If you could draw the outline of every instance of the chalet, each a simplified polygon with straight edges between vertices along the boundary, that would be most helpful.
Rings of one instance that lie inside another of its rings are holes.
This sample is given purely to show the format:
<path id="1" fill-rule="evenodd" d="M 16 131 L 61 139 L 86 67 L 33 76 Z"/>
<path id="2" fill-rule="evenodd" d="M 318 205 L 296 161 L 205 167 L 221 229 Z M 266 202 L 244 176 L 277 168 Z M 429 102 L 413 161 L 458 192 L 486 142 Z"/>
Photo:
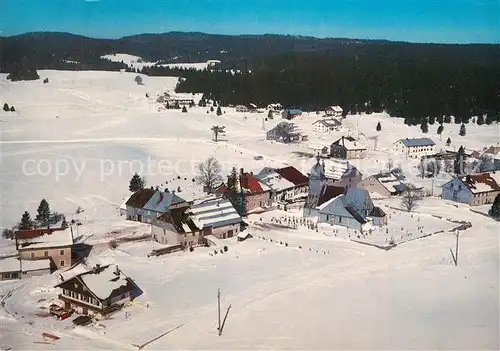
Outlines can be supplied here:
<path id="1" fill-rule="evenodd" d="M 167 93 L 167 91 L 164 95 L 164 102 L 171 106 L 179 105 L 180 106 L 188 106 L 194 104 L 194 100 L 192 95 L 190 94 L 175 94 Z"/>
<path id="2" fill-rule="evenodd" d="M 389 197 L 393 195 L 399 195 L 403 193 L 407 188 L 407 187 L 403 182 L 399 180 L 391 173 L 379 173 L 381 174 L 372 175 L 364 179 L 358 183 L 357 187 L 363 189 L 367 190 L 370 194 L 377 194 L 382 197 Z"/>
<path id="3" fill-rule="evenodd" d="M 237 105 L 235 109 L 237 111 L 235 112 L 245 113 L 249 112 L 249 110 L 247 106 L 243 105 Z"/>
<path id="4" fill-rule="evenodd" d="M 43 275 L 51 273 L 51 263 L 50 259 L 28 260 L 23 260 L 16 257 L 7 257 L 9 258 L 0 259 L 0 281 L 5 280 L 10 280 L 27 278 L 32 276 L 36 276 Z"/>
<path id="5" fill-rule="evenodd" d="M 335 119 L 321 119 L 316 121 L 312 124 L 313 128 L 313 131 L 320 134 L 329 133 L 333 131 L 340 130 L 338 129 L 342 126 L 341 122 Z"/>
<path id="6" fill-rule="evenodd" d="M 345 194 L 339 195 L 320 205 L 317 209 L 319 212 L 318 223 L 329 223 L 333 225 L 337 225 L 355 229 L 362 229 L 364 225 L 370 222 L 374 224 L 382 225 L 386 224 L 386 215 L 384 211 L 379 208 L 374 206 L 373 202 L 367 190 L 353 188 L 348 190 Z M 375 222 L 372 218 L 376 218 Z"/>
<path id="7" fill-rule="evenodd" d="M 69 267 L 72 263 L 72 247 L 74 242 L 73 235 L 73 227 L 59 230 L 49 229 L 40 229 L 19 231 L 15 233 L 16 248 L 19 254 L 19 258 L 24 261 L 29 260 L 33 261 L 40 260 L 50 260 L 52 270 Z"/>
<path id="8" fill-rule="evenodd" d="M 400 139 L 394 143 L 393 147 L 396 152 L 403 155 L 407 158 L 414 158 L 419 159 L 422 157 L 433 153 L 435 144 L 433 140 L 429 138 L 407 138 L 403 139 Z"/>
<path id="9" fill-rule="evenodd" d="M 294 167 L 288 166 L 290 167 L 278 168 L 272 168 L 266 167 L 258 174 L 255 177 L 258 181 L 270 189 L 270 200 L 272 204 L 283 203 L 289 203 L 299 201 L 304 199 L 307 197 L 308 177 L 304 175 Z"/>
<path id="10" fill-rule="evenodd" d="M 442 198 L 446 200 L 451 200 L 457 202 L 468 204 L 472 206 L 476 206 L 493 203 L 494 199 L 500 192 L 500 186 L 498 183 L 498 177 L 496 174 L 484 173 L 473 174 L 454 178 L 442 186 Z"/>
<path id="11" fill-rule="evenodd" d="M 126 209 L 126 219 L 134 221 L 142 222 L 143 218 L 147 213 L 144 207 L 155 193 L 156 191 L 152 189 L 148 188 L 139 190 L 130 196 L 130 198 L 126 201 L 125 205 Z"/>
<path id="12" fill-rule="evenodd" d="M 302 111 L 300 109 L 294 108 L 289 108 L 285 110 L 284 110 L 282 114 L 282 118 L 290 120 L 294 118 L 302 115 Z"/>
<path id="13" fill-rule="evenodd" d="M 187 213 L 188 208 L 173 208 L 175 209 L 170 209 L 151 222 L 151 233 L 153 240 L 154 240 L 163 245 L 174 246 L 180 245 L 184 247 L 190 247 L 204 244 L 203 243 L 201 229 L 197 227 Z"/>
<path id="14" fill-rule="evenodd" d="M 243 220 L 229 200 L 216 196 L 212 196 L 195 201 L 188 211 L 188 214 L 195 226 L 201 230 L 204 236 L 213 236 L 219 239 L 223 239 L 232 237 L 238 234 L 243 228 Z"/>
<path id="15" fill-rule="evenodd" d="M 342 117 L 343 111 L 343 109 L 339 106 L 329 106 L 325 111 L 326 116 L 337 117 Z"/>
<path id="16" fill-rule="evenodd" d="M 362 144 L 354 138 L 349 136 L 347 137 L 342 136 L 340 139 L 331 144 L 330 151 L 330 156 L 341 159 L 356 159 L 363 158 L 366 154 L 367 148 Z"/>
<path id="17" fill-rule="evenodd" d="M 190 205 L 186 201 L 178 196 L 174 193 L 166 192 L 162 192 L 157 189 L 148 201 L 143 208 L 143 213 L 141 221 L 145 223 L 151 223 L 155 219 L 162 214 L 166 212 L 170 209 L 177 208 L 186 208 Z"/>
<path id="18" fill-rule="evenodd" d="M 59 295 L 59 299 L 64 302 L 64 308 L 68 310 L 75 310 L 75 312 L 86 315 L 92 315 L 99 318 L 104 317 L 122 308 L 125 303 L 132 300 L 140 294 L 140 290 L 133 280 L 125 275 L 115 264 L 111 264 L 103 266 L 98 264 L 92 269 L 78 274 L 55 285 L 55 287 L 62 289 Z"/>
<path id="19" fill-rule="evenodd" d="M 307 136 L 302 134 L 302 132 L 298 129 L 296 125 L 290 122 L 280 122 L 273 128 L 266 132 L 266 140 L 271 140 L 278 141 L 286 143 L 293 142 L 298 142 L 302 141 L 307 140 Z"/>

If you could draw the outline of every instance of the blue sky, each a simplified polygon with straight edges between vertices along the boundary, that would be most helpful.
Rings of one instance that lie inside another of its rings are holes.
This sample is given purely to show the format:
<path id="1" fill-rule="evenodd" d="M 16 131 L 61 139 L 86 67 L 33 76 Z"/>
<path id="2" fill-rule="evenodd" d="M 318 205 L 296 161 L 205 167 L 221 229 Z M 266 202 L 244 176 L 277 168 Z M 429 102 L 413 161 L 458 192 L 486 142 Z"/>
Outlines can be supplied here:
<path id="1" fill-rule="evenodd" d="M 330 37 L 400 40 L 414 42 L 463 43 L 500 43 L 500 0 L 285 0 L 249 0 L 243 1 L 215 0 L 0 0 L 0 36 L 9 36 L 31 31 L 60 31 L 101 38 L 116 38 L 128 35 L 144 33 L 158 33 L 172 31 L 195 31 L 219 34 L 261 34 L 268 33 Z"/>

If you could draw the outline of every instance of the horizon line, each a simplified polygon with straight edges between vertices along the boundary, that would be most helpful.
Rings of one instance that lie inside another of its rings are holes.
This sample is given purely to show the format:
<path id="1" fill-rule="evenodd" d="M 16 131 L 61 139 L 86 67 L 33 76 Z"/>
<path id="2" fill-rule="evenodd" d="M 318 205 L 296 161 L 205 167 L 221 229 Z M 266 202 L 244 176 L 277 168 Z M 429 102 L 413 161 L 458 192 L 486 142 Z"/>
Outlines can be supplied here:
<path id="1" fill-rule="evenodd" d="M 240 37 L 248 37 L 271 36 L 292 37 L 305 39 L 326 40 L 340 40 L 363 41 L 373 41 L 399 43 L 429 45 L 494 45 L 492 46 L 500 45 L 500 43 L 482 42 L 454 42 L 414 41 L 396 40 L 377 38 L 360 38 L 338 37 L 320 37 L 305 35 L 298 35 L 278 33 L 272 33 L 252 34 L 248 33 L 232 34 L 211 33 L 198 31 L 174 31 L 160 32 L 147 32 L 132 34 L 114 38 L 110 37 L 98 37 L 70 32 L 52 31 L 30 31 L 7 36 L 0 35 L 0 38 L 11 38 L 34 34 L 61 34 L 78 36 L 90 39 L 101 40 L 120 40 L 136 36 L 149 35 L 163 35 L 176 33 L 183 34 L 199 34 L 213 36 Z"/>

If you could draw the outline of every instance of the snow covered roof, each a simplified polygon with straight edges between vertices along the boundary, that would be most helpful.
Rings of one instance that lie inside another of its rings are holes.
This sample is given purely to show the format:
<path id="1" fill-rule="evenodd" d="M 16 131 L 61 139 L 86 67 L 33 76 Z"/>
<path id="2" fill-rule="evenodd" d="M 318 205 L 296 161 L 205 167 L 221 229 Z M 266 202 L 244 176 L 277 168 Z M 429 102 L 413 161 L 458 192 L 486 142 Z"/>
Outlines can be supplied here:
<path id="1" fill-rule="evenodd" d="M 313 125 L 320 124 L 324 125 L 326 127 L 336 127 L 341 125 L 341 122 L 337 120 L 333 119 L 319 119 L 313 123 Z"/>
<path id="2" fill-rule="evenodd" d="M 274 191 L 281 191 L 287 189 L 292 188 L 296 185 L 284 178 L 279 174 L 275 171 L 268 172 L 260 173 L 255 177 L 259 180 L 260 184 L 261 183 L 268 187 Z"/>
<path id="3" fill-rule="evenodd" d="M 17 241 L 20 246 L 19 250 L 27 249 L 44 248 L 65 247 L 73 245 L 73 235 L 71 227 L 63 230 L 54 231 L 39 236 L 28 238 L 18 238 Z"/>
<path id="4" fill-rule="evenodd" d="M 87 270 L 68 279 L 63 281 L 55 286 L 58 287 L 74 279 L 79 279 L 95 296 L 101 300 L 106 300 L 113 297 L 118 296 L 126 292 L 134 290 L 136 286 L 129 277 L 128 277 L 114 264 L 108 264 L 110 265 L 103 266 L 97 265 L 92 269 Z"/>
<path id="5" fill-rule="evenodd" d="M 9 257 L 11 258 L 0 259 L 0 272 L 11 272 L 20 271 L 27 272 L 39 270 L 50 270 L 50 259 L 32 260 L 20 260 L 16 257 Z"/>
<path id="6" fill-rule="evenodd" d="M 435 144 L 432 139 L 428 138 L 407 138 L 403 139 L 399 139 L 397 142 L 401 141 L 406 147 L 410 147 L 427 146 L 431 146 L 435 145 Z"/>
<path id="7" fill-rule="evenodd" d="M 201 229 L 207 227 L 219 227 L 239 223 L 243 221 L 241 217 L 237 212 L 229 200 L 223 198 L 211 196 L 204 201 L 199 201 L 191 206 L 188 212 L 194 224 Z"/>
<path id="8" fill-rule="evenodd" d="M 334 201 L 339 198 L 344 196 L 345 195 L 342 194 L 338 195 L 325 202 L 317 207 L 317 209 L 321 211 L 322 210 L 332 203 Z"/>
<path id="9" fill-rule="evenodd" d="M 401 181 L 396 178 L 392 173 L 383 173 L 372 176 L 374 177 L 379 181 L 381 185 L 385 187 L 388 191 L 392 193 L 397 192 L 401 192 L 402 188 L 402 186 Z"/>
<path id="10" fill-rule="evenodd" d="M 179 204 L 186 201 L 173 193 L 167 193 L 156 190 L 154 194 L 144 206 L 145 211 L 146 210 L 164 213 L 168 210 L 169 206 Z"/>
<path id="11" fill-rule="evenodd" d="M 336 105 L 338 106 L 330 106 L 326 109 L 328 110 L 332 110 L 336 112 L 343 112 L 343 110 L 340 106 Z"/>
<path id="12" fill-rule="evenodd" d="M 1 259 L 0 262 L 0 272 L 13 272 L 20 271 L 20 262 L 18 258 L 16 257 L 12 257 L 10 258 Z"/>
<path id="13" fill-rule="evenodd" d="M 346 137 L 342 136 L 342 137 L 333 143 L 333 145 L 343 146 L 346 150 L 365 150 L 366 148 L 365 146 L 354 138 L 352 137 Z"/>
<path id="14" fill-rule="evenodd" d="M 496 191 L 500 191 L 500 186 L 497 182 L 495 178 L 490 175 L 490 173 L 483 173 L 479 174 L 475 174 L 463 176 L 459 178 L 462 183 L 474 194 L 481 193 Z"/>

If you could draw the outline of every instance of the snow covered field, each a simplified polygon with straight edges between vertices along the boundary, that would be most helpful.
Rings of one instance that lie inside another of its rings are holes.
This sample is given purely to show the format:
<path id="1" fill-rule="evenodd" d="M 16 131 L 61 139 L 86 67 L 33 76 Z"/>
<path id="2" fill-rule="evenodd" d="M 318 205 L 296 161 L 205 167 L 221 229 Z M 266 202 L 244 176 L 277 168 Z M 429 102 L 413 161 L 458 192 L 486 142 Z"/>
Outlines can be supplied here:
<path id="1" fill-rule="evenodd" d="M 208 62 L 192 63 L 182 63 L 158 64 L 158 62 L 152 62 L 144 61 L 141 57 L 127 54 L 116 53 L 102 56 L 101 58 L 109 60 L 113 62 L 122 62 L 128 66 L 140 70 L 144 67 L 149 67 L 157 65 L 161 67 L 177 68 L 202 70 L 208 68 Z"/>
<path id="2" fill-rule="evenodd" d="M 36 316 L 59 294 L 52 286 L 58 281 L 58 274 L 14 282 L 0 282 L 2 299 L 0 345 L 4 349 L 131 349 L 179 325 L 183 326 L 149 345 L 145 349 L 499 349 L 498 222 L 472 212 L 464 205 L 455 205 L 433 198 L 428 199 L 416 210 L 425 230 L 445 232 L 400 245 L 388 251 L 352 242 L 345 235 L 333 236 L 300 227 L 296 229 L 264 228 L 257 223 L 285 215 L 281 211 L 251 216 L 249 230 L 255 237 L 244 242 L 228 241 L 228 253 L 209 256 L 213 248 L 152 258 L 145 257 L 152 247 L 151 242 L 123 243 L 113 252 L 104 243 L 110 232 L 133 234 L 148 233 L 147 225 L 127 222 L 118 214 L 118 209 L 128 195 L 128 182 L 135 171 L 146 176 L 148 185 L 181 189 L 180 196 L 190 199 L 201 194 L 201 188 L 192 182 L 195 165 L 209 156 L 216 156 L 226 172 L 233 166 L 256 172 L 267 166 L 293 165 L 306 173 L 311 162 L 300 157 L 298 152 L 311 152 L 307 144 L 287 145 L 265 141 L 265 133 L 280 120 L 263 121 L 267 114 L 243 114 L 229 108 L 219 117 L 203 108 L 190 108 L 186 114 L 177 109 L 159 112 L 155 94 L 175 88 L 177 78 L 143 77 L 144 85 L 136 85 L 133 73 L 39 71 L 41 79 L 48 77 L 50 82 L 11 82 L 0 74 L 0 102 L 15 106 L 16 112 L 0 111 L 1 131 L 1 228 L 16 224 L 25 209 L 34 214 L 41 199 L 46 197 L 52 209 L 83 221 L 81 234 L 96 246 L 91 255 L 90 262 L 114 262 L 140 286 L 144 293 L 129 307 L 97 326 L 73 328 L 71 320 L 60 321 Z M 397 138 L 421 136 L 420 128 L 404 126 L 403 120 L 380 114 L 347 117 L 345 131 L 358 136 L 370 147 L 369 156 L 355 164 L 365 176 L 383 170 L 389 157 L 402 166 L 408 178 L 429 188 L 431 180 L 422 180 L 414 169 L 417 163 L 399 159 L 389 148 Z M 445 124 L 442 141 L 435 134 L 436 125 L 430 126 L 428 135 L 442 147 L 449 134 L 455 147 L 481 148 L 498 142 L 498 126 L 467 125 L 467 137 L 458 136 L 459 125 Z M 297 118 L 296 124 L 310 136 L 310 143 L 332 142 L 341 136 L 342 131 L 320 137 L 313 135 L 311 123 L 321 116 L 311 113 Z M 456 244 L 448 218 L 457 221 L 470 221 L 473 227 L 460 233 L 459 267 L 452 266 L 449 250 Z M 216 336 L 216 289 L 221 288 L 224 309 L 232 305 L 222 337 Z M 388 227 L 392 231 L 415 229 L 419 225 L 405 214 L 393 214 Z M 226 126 L 227 133 L 219 143 L 212 142 L 210 128 L 216 124 Z M 44 331 L 62 337 L 52 345 L 38 343 Z M 398 207 L 398 200 L 381 200 L 376 203 L 391 212 L 387 206 Z M 10 253 L 9 244 L 1 241 L 1 253 Z M 445 178 L 434 182 L 436 194 Z M 376 242 L 385 241 L 386 234 L 381 232 Z M 381 133 L 374 130 L 378 120 L 382 126 Z M 84 213 L 74 214 L 77 206 L 83 207 Z M 379 135 L 376 151 L 372 137 Z"/>

